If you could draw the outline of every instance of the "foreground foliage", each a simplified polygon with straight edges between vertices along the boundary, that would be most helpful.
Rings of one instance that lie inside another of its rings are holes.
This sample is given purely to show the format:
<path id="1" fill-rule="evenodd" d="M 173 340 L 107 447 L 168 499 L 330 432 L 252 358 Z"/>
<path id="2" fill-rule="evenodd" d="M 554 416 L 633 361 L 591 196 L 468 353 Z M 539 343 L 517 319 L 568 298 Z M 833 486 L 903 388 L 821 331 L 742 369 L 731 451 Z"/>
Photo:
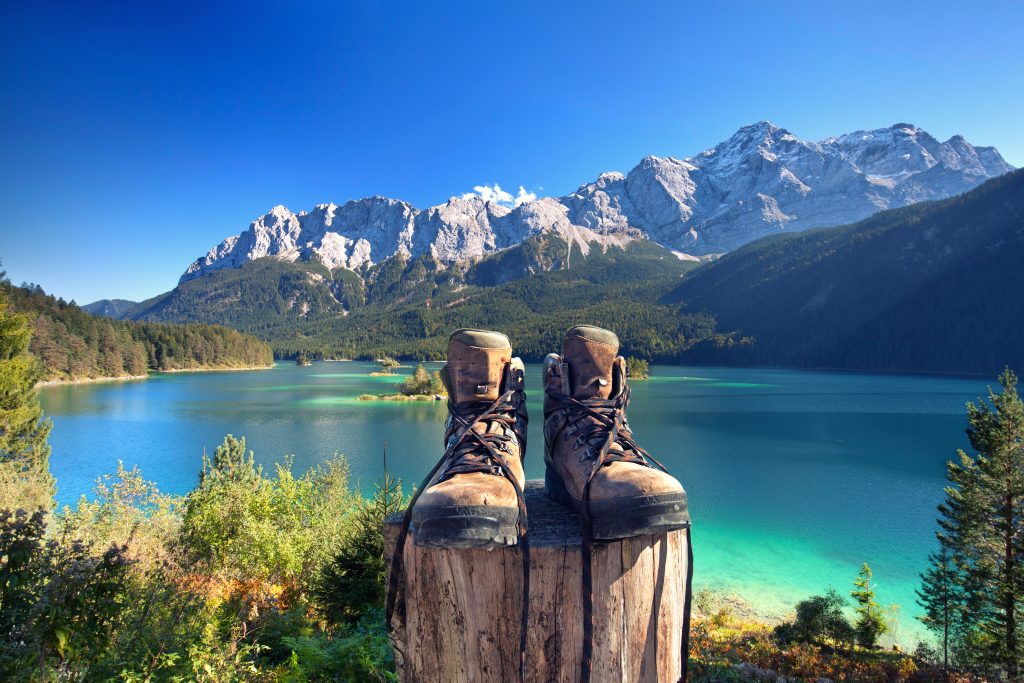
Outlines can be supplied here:
<path id="1" fill-rule="evenodd" d="M 204 458 L 199 485 L 185 497 L 163 494 L 136 469 L 122 469 L 98 482 L 95 496 L 48 518 L 44 510 L 0 513 L 0 680 L 252 681 L 393 680 L 393 661 L 383 622 L 383 517 L 402 505 L 400 486 L 390 479 L 367 501 L 350 488 L 347 463 L 339 456 L 297 477 L 287 460 L 267 475 L 241 440 L 228 435 L 211 458 Z"/>
<path id="2" fill-rule="evenodd" d="M 691 681 L 714 681 L 775 680 L 816 681 L 825 678 L 835 681 L 912 681 L 933 682 L 970 679 L 957 677 L 951 678 L 936 664 L 927 648 L 913 655 L 895 650 L 887 651 L 853 645 L 854 631 L 840 609 L 844 599 L 833 591 L 822 596 L 813 597 L 796 606 L 796 617 L 788 629 L 772 629 L 763 623 L 738 617 L 730 607 L 717 605 L 710 593 L 698 594 L 695 600 L 696 616 L 691 631 Z"/>

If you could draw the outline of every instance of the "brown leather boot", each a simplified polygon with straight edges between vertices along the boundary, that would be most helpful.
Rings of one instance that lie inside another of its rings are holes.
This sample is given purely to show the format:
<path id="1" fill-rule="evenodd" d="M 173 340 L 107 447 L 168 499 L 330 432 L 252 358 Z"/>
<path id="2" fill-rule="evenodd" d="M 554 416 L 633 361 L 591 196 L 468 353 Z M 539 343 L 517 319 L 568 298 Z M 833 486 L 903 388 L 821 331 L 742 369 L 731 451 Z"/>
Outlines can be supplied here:
<path id="1" fill-rule="evenodd" d="M 625 360 L 618 354 L 619 344 L 615 333 L 597 327 L 576 326 L 564 337 L 562 355 L 549 354 L 544 363 L 546 492 L 551 498 L 576 508 L 590 525 L 592 538 L 606 540 L 663 532 L 688 527 L 689 519 L 686 494 L 679 482 L 635 442 L 625 415 L 630 391 L 626 381 Z"/>
<path id="2" fill-rule="evenodd" d="M 525 533 L 526 514 L 522 494 L 525 479 L 522 462 L 526 447 L 527 424 L 522 361 L 514 357 L 507 336 L 496 332 L 464 329 L 453 333 L 449 339 L 447 363 L 440 373 L 449 393 L 449 412 L 445 433 L 445 453 L 426 480 L 412 508 L 413 539 L 417 545 L 456 548 L 491 548 L 516 544 L 521 532 Z"/>

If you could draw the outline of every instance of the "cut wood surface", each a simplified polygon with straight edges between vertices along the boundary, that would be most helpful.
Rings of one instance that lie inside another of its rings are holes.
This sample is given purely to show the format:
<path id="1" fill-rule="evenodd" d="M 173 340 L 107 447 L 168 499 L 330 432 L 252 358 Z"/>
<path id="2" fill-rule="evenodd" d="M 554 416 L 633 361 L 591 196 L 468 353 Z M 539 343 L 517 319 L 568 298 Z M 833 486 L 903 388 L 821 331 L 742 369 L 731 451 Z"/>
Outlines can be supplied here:
<path id="1" fill-rule="evenodd" d="M 518 680 L 519 633 L 522 592 L 522 561 L 518 546 L 490 551 L 415 547 L 410 534 L 405 547 L 399 599 L 406 607 L 396 611 L 391 633 L 400 679 L 408 683 L 480 681 L 509 682 Z M 672 532 L 595 544 L 593 553 L 594 613 L 594 655 L 592 681 L 679 681 L 687 567 L 686 529 Z M 527 653 L 527 681 L 571 682 L 579 680 L 582 648 L 581 539 L 577 514 L 545 497 L 541 481 L 530 481 L 526 488 L 531 556 L 529 631 Z M 387 552 L 389 566 L 401 522 L 401 514 L 387 520 Z"/>

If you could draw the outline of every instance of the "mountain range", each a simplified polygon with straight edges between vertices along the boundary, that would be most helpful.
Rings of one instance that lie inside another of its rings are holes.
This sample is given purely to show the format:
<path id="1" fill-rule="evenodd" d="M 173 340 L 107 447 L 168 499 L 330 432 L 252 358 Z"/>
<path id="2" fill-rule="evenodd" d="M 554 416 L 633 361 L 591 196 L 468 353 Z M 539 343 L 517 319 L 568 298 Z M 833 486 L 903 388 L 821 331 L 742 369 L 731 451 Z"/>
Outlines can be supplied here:
<path id="1" fill-rule="evenodd" d="M 647 238 L 671 249 L 697 256 L 727 252 L 765 235 L 853 223 L 883 209 L 952 196 L 1013 169 L 993 147 L 974 147 L 958 135 L 942 143 L 912 124 L 897 124 L 885 129 L 859 131 L 815 142 L 802 140 L 786 130 L 765 121 L 744 127 L 715 147 L 688 158 L 646 156 L 629 173 L 607 172 L 563 198 L 541 198 L 511 207 L 470 194 L 421 211 L 403 200 L 377 196 L 337 204 L 327 203 L 296 214 L 281 205 L 253 221 L 248 229 L 221 242 L 187 268 L 180 282 L 267 256 L 286 261 L 318 261 L 329 268 L 343 267 L 355 271 L 398 255 L 414 257 L 427 254 L 443 264 L 475 259 L 519 244 L 543 232 L 580 245 L 618 246 L 637 238 Z"/>
<path id="2" fill-rule="evenodd" d="M 447 332 L 462 325 L 506 330 L 525 359 L 541 359 L 569 324 L 588 322 L 617 329 L 625 353 L 665 362 L 779 365 L 913 371 L 993 372 L 1006 363 L 1024 363 L 1024 331 L 1013 311 L 1024 287 L 1010 261 L 1020 255 L 1024 176 L 1019 170 L 985 181 L 1009 167 L 992 148 L 973 148 L 957 136 L 943 143 L 907 124 L 807 144 L 770 124 L 755 124 L 702 155 L 681 161 L 648 157 L 627 175 L 607 174 L 568 197 L 539 199 L 511 207 L 469 196 L 421 212 L 399 200 L 370 198 L 295 215 L 279 207 L 192 265 L 173 290 L 133 306 L 119 316 L 134 320 L 221 323 L 270 341 L 277 356 L 378 357 L 442 358 Z M 701 237 L 732 245 L 724 255 L 692 248 Z M 778 210 L 751 214 L 748 197 L 771 197 Z M 798 230 L 847 218 L 856 218 L 844 226 Z M 787 194 L 797 178 L 809 190 Z"/>

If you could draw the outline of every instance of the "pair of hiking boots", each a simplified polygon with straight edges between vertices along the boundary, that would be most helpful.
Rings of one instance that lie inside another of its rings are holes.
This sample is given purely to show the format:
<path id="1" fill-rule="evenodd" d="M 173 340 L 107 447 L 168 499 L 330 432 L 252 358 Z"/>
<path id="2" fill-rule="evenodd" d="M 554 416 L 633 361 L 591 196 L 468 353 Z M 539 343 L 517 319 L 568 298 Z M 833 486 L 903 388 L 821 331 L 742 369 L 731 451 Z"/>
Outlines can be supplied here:
<path id="1" fill-rule="evenodd" d="M 690 526 L 686 495 L 680 483 L 635 442 L 625 414 L 630 395 L 624 358 L 618 355 L 619 343 L 614 332 L 591 326 L 576 326 L 565 335 L 561 354 L 549 354 L 543 363 L 546 493 L 553 499 L 577 510 L 582 522 L 581 574 L 583 635 L 580 681 L 588 683 L 592 673 L 594 612 L 591 564 L 593 542 L 666 532 Z M 441 376 L 449 395 L 444 454 L 417 490 L 404 517 L 396 547 L 403 548 L 410 528 L 416 545 L 446 548 L 494 548 L 519 545 L 524 570 L 519 650 L 520 681 L 526 681 L 526 654 L 529 617 L 530 560 L 523 460 L 528 440 L 523 361 L 513 357 L 509 339 L 501 333 L 466 329 L 451 334 Z M 687 534 L 687 582 L 681 642 L 682 682 L 687 673 L 692 554 Z M 403 551 L 393 554 L 386 608 L 388 625 L 399 607 L 399 588 Z"/>
<path id="2" fill-rule="evenodd" d="M 689 521 L 685 489 L 635 442 L 624 411 L 629 397 L 625 360 L 618 355 L 619 343 L 615 333 L 597 327 L 576 326 L 565 335 L 561 355 L 550 353 L 543 363 L 546 493 L 553 499 L 578 510 L 593 540 L 612 540 L 685 528 Z M 417 545 L 453 548 L 493 548 L 516 544 L 525 531 L 524 472 L 522 461 L 526 448 L 527 424 L 522 361 L 513 357 L 509 339 L 501 333 L 467 329 L 454 332 L 449 339 L 447 363 L 440 373 L 449 394 L 449 413 L 445 433 L 446 452 L 412 507 L 413 540 Z"/>

